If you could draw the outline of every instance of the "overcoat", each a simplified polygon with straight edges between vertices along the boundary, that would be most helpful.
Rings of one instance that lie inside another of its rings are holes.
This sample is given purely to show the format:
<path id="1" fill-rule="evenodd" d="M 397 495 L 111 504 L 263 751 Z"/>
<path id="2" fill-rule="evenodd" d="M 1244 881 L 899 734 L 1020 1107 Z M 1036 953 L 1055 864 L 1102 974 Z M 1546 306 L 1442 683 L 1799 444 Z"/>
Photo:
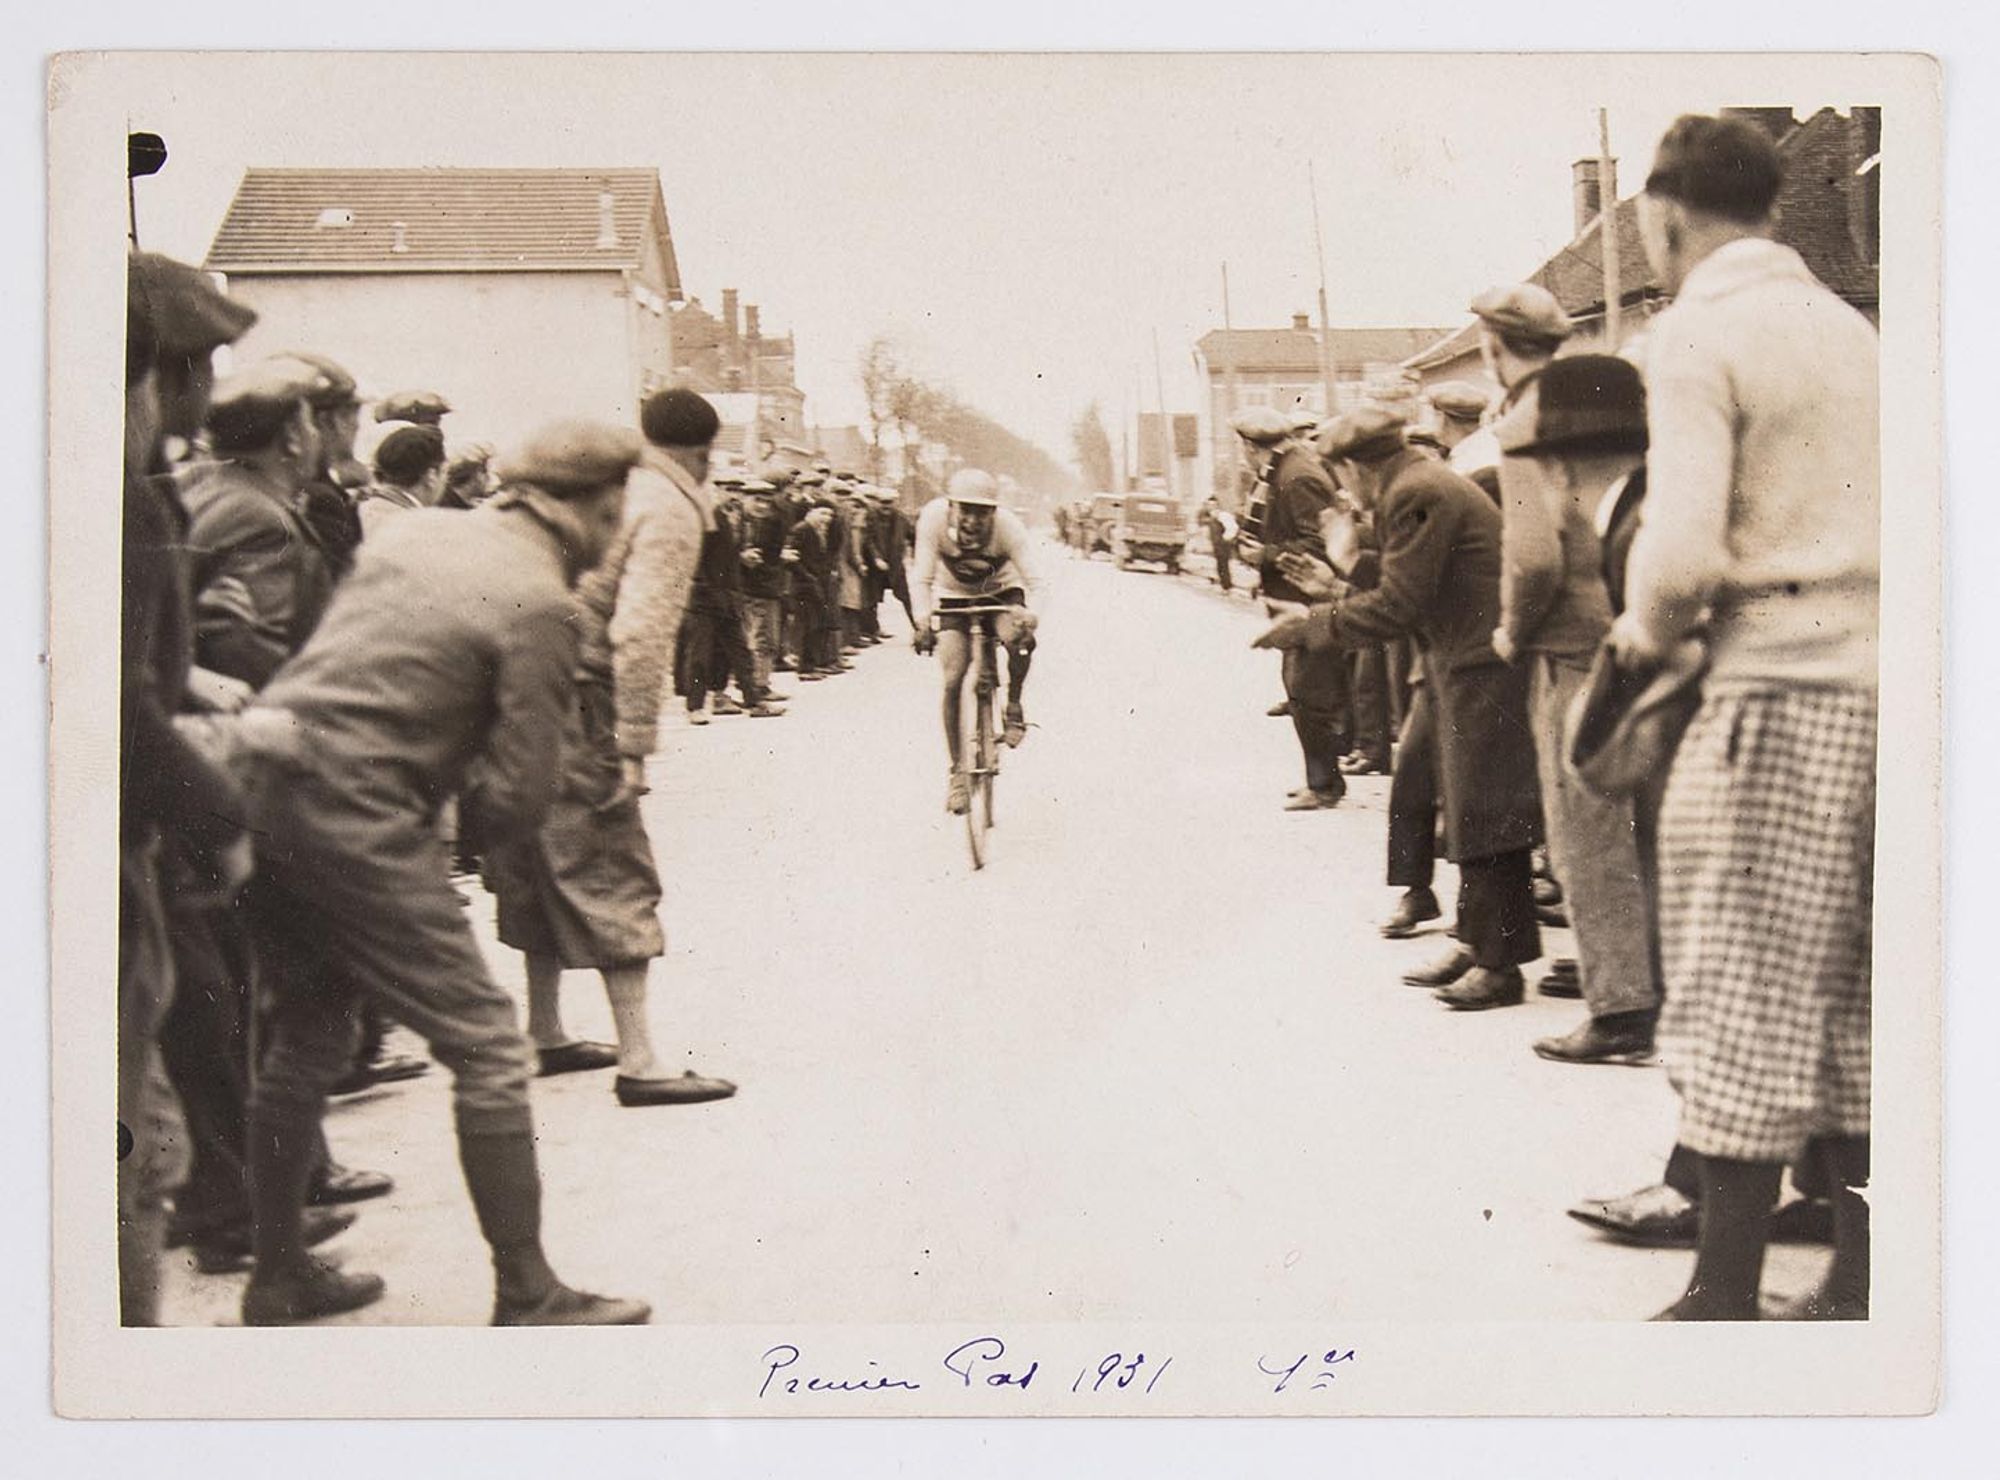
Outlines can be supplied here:
<path id="1" fill-rule="evenodd" d="M 190 519 L 187 539 L 195 603 L 197 652 L 202 665 L 260 689 L 315 630 L 331 595 L 333 576 L 321 547 L 294 509 L 295 492 L 262 470 L 232 462 L 218 462 L 195 471 L 182 497 Z"/>
<path id="2" fill-rule="evenodd" d="M 1490 643 L 1500 612 L 1501 514 L 1482 490 L 1441 463 L 1412 450 L 1390 459 L 1375 521 L 1381 554 L 1376 585 L 1315 609 L 1307 625 L 1307 648 L 1359 647 L 1413 634 L 1422 650 L 1438 708 L 1439 756 L 1448 856 L 1455 861 L 1486 858 L 1535 846 L 1542 836 L 1539 778 L 1528 714 L 1528 673 L 1501 661 Z"/>

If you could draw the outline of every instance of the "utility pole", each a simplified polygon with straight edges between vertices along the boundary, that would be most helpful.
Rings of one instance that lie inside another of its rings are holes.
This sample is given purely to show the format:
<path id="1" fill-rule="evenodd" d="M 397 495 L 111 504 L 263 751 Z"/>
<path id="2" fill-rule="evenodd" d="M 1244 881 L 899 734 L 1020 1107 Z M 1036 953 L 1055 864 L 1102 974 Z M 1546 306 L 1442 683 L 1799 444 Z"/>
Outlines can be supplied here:
<path id="1" fill-rule="evenodd" d="M 1603 287 L 1605 298 L 1604 353 L 1616 353 L 1621 338 L 1622 294 L 1616 163 L 1611 154 L 1608 126 L 1608 110 L 1600 107 L 1598 114 L 1600 140 L 1599 181 Z"/>
<path id="2" fill-rule="evenodd" d="M 1222 303 L 1225 335 L 1224 342 L 1225 407 L 1226 417 L 1233 417 L 1238 409 L 1238 373 L 1232 338 L 1233 328 L 1231 316 L 1227 262 L 1222 263 Z"/>
<path id="3" fill-rule="evenodd" d="M 1177 497 L 1176 482 L 1174 471 L 1174 450 L 1171 423 L 1166 406 L 1157 326 L 1152 333 L 1162 471 L 1166 492 L 1169 498 Z"/>
<path id="4" fill-rule="evenodd" d="M 1318 301 L 1320 332 L 1319 354 L 1323 393 L 1323 416 L 1331 416 L 1336 412 L 1334 385 L 1334 376 L 1326 281 L 1325 258 L 1313 164 L 1309 159 L 1309 190 L 1311 195 L 1316 257 L 1319 278 Z"/>

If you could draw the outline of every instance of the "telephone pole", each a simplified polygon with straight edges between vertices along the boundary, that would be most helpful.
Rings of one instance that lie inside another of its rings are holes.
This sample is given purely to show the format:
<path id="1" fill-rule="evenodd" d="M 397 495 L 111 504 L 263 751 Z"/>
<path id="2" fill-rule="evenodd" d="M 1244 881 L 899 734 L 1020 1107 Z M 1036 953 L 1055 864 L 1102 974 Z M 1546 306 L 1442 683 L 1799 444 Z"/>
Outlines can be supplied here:
<path id="1" fill-rule="evenodd" d="M 1605 300 L 1604 352 L 1615 353 L 1621 339 L 1622 295 L 1616 163 L 1611 154 L 1608 126 L 1608 110 L 1600 107 L 1598 114 L 1600 141 L 1599 166 L 1599 186 L 1603 284 Z"/>
<path id="2" fill-rule="evenodd" d="M 1309 190 L 1311 196 L 1316 258 L 1319 282 L 1318 297 L 1319 323 L 1319 355 L 1323 392 L 1323 417 L 1335 414 L 1334 375 L 1327 295 L 1325 258 L 1313 164 L 1309 159 Z"/>

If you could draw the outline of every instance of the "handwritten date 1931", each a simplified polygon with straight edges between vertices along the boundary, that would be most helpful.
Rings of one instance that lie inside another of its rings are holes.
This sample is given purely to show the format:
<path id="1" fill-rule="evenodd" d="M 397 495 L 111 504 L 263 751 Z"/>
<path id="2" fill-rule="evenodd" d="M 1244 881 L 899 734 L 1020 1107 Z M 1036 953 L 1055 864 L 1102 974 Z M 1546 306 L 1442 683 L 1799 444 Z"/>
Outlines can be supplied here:
<path id="1" fill-rule="evenodd" d="M 1107 1354 L 1093 1369 L 1087 1366 L 1080 1371 L 1071 1389 L 1073 1393 L 1087 1391 L 1093 1393 L 1104 1391 L 1108 1382 L 1114 1391 L 1130 1388 L 1148 1368 L 1148 1357 L 1143 1353 L 1136 1353 L 1128 1359 L 1122 1351 Z M 1169 1356 L 1152 1364 L 1142 1391 L 1150 1394 L 1174 1359 Z"/>

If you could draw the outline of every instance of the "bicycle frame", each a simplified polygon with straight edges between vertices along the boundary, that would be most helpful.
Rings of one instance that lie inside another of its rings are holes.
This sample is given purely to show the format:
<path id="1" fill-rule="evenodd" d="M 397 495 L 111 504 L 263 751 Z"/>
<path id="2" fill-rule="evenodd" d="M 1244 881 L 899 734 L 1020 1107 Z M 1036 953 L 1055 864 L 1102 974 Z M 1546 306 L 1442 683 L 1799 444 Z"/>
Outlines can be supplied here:
<path id="1" fill-rule="evenodd" d="M 962 760 L 972 793 L 966 812 L 968 843 L 975 870 L 983 868 L 987 857 L 987 834 L 994 822 L 994 781 L 1000 771 L 999 750 L 993 722 L 993 701 L 999 686 L 997 651 L 999 645 L 995 625 L 998 615 L 1020 609 L 999 603 L 940 608 L 940 615 L 970 616 L 966 633 L 970 644 L 968 671 L 974 682 L 971 730 Z"/>

